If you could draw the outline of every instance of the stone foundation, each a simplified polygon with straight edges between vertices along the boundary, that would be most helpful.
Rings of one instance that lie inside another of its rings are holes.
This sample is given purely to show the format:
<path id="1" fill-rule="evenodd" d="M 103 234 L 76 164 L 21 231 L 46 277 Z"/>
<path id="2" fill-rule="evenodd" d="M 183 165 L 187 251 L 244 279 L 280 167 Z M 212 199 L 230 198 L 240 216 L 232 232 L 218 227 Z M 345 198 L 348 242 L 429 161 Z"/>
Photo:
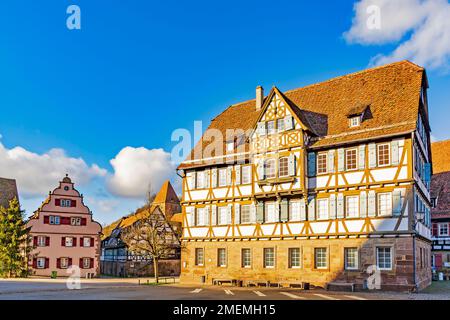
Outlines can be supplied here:
<path id="1" fill-rule="evenodd" d="M 337 282 L 354 283 L 357 290 L 367 288 L 367 283 L 373 279 L 367 271 L 370 266 L 376 265 L 376 247 L 392 247 L 392 270 L 380 270 L 381 290 L 405 290 L 409 291 L 414 289 L 414 265 L 413 242 L 416 241 L 416 276 L 419 289 L 427 287 L 431 282 L 431 269 L 429 257 L 420 262 L 419 254 L 420 248 L 430 253 L 430 243 L 409 237 L 401 237 L 397 238 L 359 238 L 337 239 L 273 240 L 241 241 L 190 242 L 184 242 L 185 247 L 182 252 L 180 283 L 200 284 L 204 277 L 206 284 L 212 284 L 214 279 L 228 279 L 248 281 L 256 281 L 287 284 L 297 282 L 308 282 L 313 285 L 325 288 L 328 283 Z M 359 270 L 344 270 L 344 248 L 358 247 L 359 265 Z M 327 255 L 328 265 L 326 269 L 316 269 L 314 263 L 314 248 L 327 248 Z M 288 248 L 300 248 L 301 256 L 301 267 L 297 269 L 289 268 Z M 263 248 L 275 248 L 275 268 L 263 268 Z M 251 249 L 251 268 L 241 268 L 241 251 L 244 247 Z M 219 248 L 225 248 L 227 255 L 227 266 L 219 267 L 217 261 L 217 253 Z M 204 248 L 204 266 L 195 266 L 195 248 Z"/>

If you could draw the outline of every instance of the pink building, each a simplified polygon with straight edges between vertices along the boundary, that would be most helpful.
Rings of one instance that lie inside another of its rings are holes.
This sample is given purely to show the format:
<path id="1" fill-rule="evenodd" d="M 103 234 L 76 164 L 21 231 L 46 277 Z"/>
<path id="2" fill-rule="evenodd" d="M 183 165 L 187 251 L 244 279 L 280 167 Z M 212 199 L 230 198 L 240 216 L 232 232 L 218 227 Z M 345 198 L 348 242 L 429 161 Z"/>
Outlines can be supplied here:
<path id="1" fill-rule="evenodd" d="M 58 276 L 71 276 L 66 270 L 72 265 L 80 266 L 81 277 L 96 276 L 99 272 L 100 238 L 102 227 L 98 222 L 94 221 L 90 210 L 83 202 L 83 197 L 75 188 L 70 178 L 66 175 L 55 190 L 51 192 L 41 206 L 28 221 L 27 226 L 31 228 L 31 232 L 34 248 L 30 261 L 32 265 L 33 275 L 44 276 L 50 276 L 54 270 Z"/>

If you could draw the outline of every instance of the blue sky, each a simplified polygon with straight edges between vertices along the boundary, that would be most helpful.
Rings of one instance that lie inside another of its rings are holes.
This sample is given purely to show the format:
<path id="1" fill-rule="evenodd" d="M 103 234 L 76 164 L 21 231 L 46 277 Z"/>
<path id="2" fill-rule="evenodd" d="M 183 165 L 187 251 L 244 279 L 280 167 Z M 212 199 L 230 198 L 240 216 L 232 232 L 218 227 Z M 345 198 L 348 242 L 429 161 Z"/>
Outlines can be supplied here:
<path id="1" fill-rule="evenodd" d="M 149 160 L 156 155 L 148 153 L 160 148 L 169 153 L 174 144 L 170 139 L 172 131 L 177 128 L 193 129 L 193 120 L 208 122 L 230 104 L 253 98 L 256 85 L 271 86 L 276 85 L 283 91 L 367 68 L 372 58 L 380 54 L 388 55 L 410 39 L 414 32 L 420 32 L 417 24 L 409 26 L 397 39 L 374 42 L 370 39 L 351 41 L 343 34 L 357 25 L 355 18 L 354 1 L 188 1 L 113 1 L 84 0 L 34 1 L 10 0 L 0 2 L 0 102 L 1 108 L 0 125 L 1 143 L 5 151 L 26 151 L 29 159 L 24 162 L 27 168 L 14 168 L 20 172 L 0 170 L 0 176 L 21 177 L 18 181 L 23 205 L 29 215 L 49 192 L 31 190 L 34 183 L 46 174 L 56 187 L 58 174 L 71 168 L 57 163 L 50 166 L 51 173 L 44 170 L 50 149 L 62 149 L 59 159 L 81 160 L 92 173 L 80 178 L 79 189 L 93 202 L 88 204 L 101 222 L 111 222 L 143 203 L 138 191 L 128 192 L 108 187 L 107 178 L 117 170 L 109 162 L 127 147 L 130 154 L 136 155 L 138 149 Z M 430 84 L 429 99 L 432 134 L 438 140 L 450 138 L 447 122 L 450 116 L 450 77 L 448 73 L 448 51 L 444 51 L 439 63 L 412 56 L 432 67 L 427 71 Z M 68 30 L 66 26 L 66 9 L 72 3 L 81 8 L 81 30 Z M 177 184 L 175 174 L 164 171 L 161 178 L 170 178 Z M 32 170 L 34 156 L 41 162 L 36 172 Z M 152 189 L 156 189 L 161 179 L 152 181 Z M 81 165 L 75 160 L 73 166 Z"/>

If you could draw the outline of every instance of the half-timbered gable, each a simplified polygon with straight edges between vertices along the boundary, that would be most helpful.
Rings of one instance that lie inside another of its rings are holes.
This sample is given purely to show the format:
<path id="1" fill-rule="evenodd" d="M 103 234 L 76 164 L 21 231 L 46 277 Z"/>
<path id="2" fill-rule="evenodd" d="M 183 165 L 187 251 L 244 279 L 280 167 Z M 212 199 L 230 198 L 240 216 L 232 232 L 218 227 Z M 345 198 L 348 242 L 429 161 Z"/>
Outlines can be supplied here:
<path id="1" fill-rule="evenodd" d="M 291 247 L 302 247 L 302 266 L 316 270 L 315 247 L 329 248 L 320 252 L 329 258 L 331 254 L 338 255 L 344 264 L 347 252 L 344 247 L 352 245 L 351 256 L 371 249 L 366 260 L 361 258 L 356 269 L 361 270 L 372 264 L 376 265 L 379 253 L 389 258 L 390 264 L 378 267 L 401 271 L 401 264 L 416 264 L 416 249 L 429 251 L 430 237 L 430 161 L 428 110 L 426 92 L 428 85 L 424 69 L 406 61 L 392 64 L 348 75 L 317 84 L 284 92 L 274 87 L 265 98 L 261 87 L 257 88 L 255 100 L 231 106 L 212 121 L 209 128 L 223 132 L 228 128 L 245 132 L 237 139 L 223 141 L 224 154 L 202 156 L 202 151 L 208 148 L 207 139 L 201 139 L 188 158 L 178 168 L 183 180 L 183 240 L 187 247 L 181 277 L 187 281 L 206 270 L 211 277 L 228 275 L 248 279 L 261 277 L 258 272 L 265 272 L 265 260 L 252 272 L 246 269 L 235 274 L 237 266 L 226 269 L 217 269 L 213 262 L 209 268 L 196 264 L 194 257 L 199 252 L 209 257 L 218 249 L 224 249 L 239 262 L 245 250 L 258 250 L 263 259 L 267 248 L 282 259 L 290 259 Z M 327 265 L 328 274 L 296 272 L 277 264 L 283 272 L 266 275 L 271 279 L 278 278 L 303 279 L 323 285 L 350 276 L 347 272 L 341 270 L 340 262 L 333 266 Z M 423 287 L 429 283 L 428 271 L 424 263 L 419 271 L 411 267 L 408 273 L 392 281 L 391 286 Z M 402 259 L 407 262 L 397 263 L 395 259 Z"/>

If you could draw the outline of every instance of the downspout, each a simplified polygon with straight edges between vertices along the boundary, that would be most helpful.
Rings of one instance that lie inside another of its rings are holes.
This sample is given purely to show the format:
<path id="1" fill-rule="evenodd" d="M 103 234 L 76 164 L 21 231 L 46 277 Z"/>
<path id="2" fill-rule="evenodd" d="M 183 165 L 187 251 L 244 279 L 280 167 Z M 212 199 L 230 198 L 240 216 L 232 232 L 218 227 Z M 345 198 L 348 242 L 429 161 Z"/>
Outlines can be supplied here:
<path id="1" fill-rule="evenodd" d="M 412 239 L 413 243 L 413 267 L 414 287 L 413 292 L 419 293 L 418 292 L 417 277 L 416 272 L 417 274 L 416 265 L 416 240 L 415 242 L 416 234 L 416 222 L 415 205 L 414 196 L 415 184 L 416 184 L 414 181 L 412 192 L 413 190 L 412 199 L 412 219 L 413 235 Z M 414 130 L 411 134 L 411 139 L 412 155 L 412 173 L 413 177 L 412 178 L 414 179 L 415 162 L 414 151 Z"/>

